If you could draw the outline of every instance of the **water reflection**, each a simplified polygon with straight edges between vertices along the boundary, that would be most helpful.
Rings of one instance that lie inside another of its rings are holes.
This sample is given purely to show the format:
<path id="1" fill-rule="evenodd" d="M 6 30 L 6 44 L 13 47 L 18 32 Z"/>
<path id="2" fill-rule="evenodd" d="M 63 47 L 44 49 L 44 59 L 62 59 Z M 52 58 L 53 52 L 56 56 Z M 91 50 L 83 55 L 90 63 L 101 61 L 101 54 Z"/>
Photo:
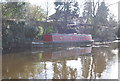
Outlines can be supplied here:
<path id="1" fill-rule="evenodd" d="M 118 67 L 114 67 L 112 66 L 117 66 L 117 54 L 112 50 L 116 50 L 118 49 L 116 45 L 114 44 L 113 44 L 108 47 L 88 47 L 74 48 L 58 50 L 47 50 L 41 51 L 43 50 L 29 52 L 21 53 L 17 53 L 7 54 L 3 55 L 3 78 L 11 78 L 16 79 L 21 78 L 26 79 L 30 78 L 41 79 L 91 79 L 100 78 L 105 79 L 112 78 L 117 79 L 118 75 L 116 74 L 118 73 L 114 74 L 111 72 L 115 71 L 113 72 L 118 72 Z"/>

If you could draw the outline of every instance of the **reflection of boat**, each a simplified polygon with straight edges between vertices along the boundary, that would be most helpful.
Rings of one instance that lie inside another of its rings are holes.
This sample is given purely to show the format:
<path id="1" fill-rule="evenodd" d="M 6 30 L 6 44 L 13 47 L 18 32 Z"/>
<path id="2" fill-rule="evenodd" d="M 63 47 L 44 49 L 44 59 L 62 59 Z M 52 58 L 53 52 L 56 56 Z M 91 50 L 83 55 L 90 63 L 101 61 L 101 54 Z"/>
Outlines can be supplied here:
<path id="1" fill-rule="evenodd" d="M 46 34 L 48 35 L 44 35 L 43 38 L 44 40 L 41 42 L 32 42 L 32 46 L 35 47 L 65 47 L 68 46 L 66 47 L 71 46 L 82 46 L 91 45 L 93 43 L 92 36 L 89 34 Z"/>
<path id="2" fill-rule="evenodd" d="M 75 57 L 80 55 L 84 55 L 91 54 L 92 48 L 93 47 L 85 47 L 83 48 L 75 48 L 64 50 L 59 51 L 55 51 L 51 52 L 53 51 L 49 52 L 51 51 L 45 52 L 43 52 L 42 57 L 43 60 L 54 60 L 59 59 L 68 58 L 74 56 Z"/>
<path id="3" fill-rule="evenodd" d="M 65 50 L 57 50 L 59 51 L 53 50 L 55 51 L 49 50 L 42 50 L 40 49 L 36 50 L 32 50 L 33 53 L 31 53 L 31 51 L 19 53 L 7 54 L 2 55 L 2 64 L 3 70 L 2 68 L 3 75 L 3 79 L 18 79 L 22 78 L 27 79 L 31 79 L 31 77 L 33 77 L 32 79 L 80 79 L 83 81 L 87 79 L 91 79 L 89 80 L 96 79 L 109 79 L 109 81 L 114 81 L 111 79 L 115 78 L 116 81 L 117 79 L 117 73 L 114 73 L 113 71 L 117 72 L 118 68 L 114 66 L 116 66 L 118 61 L 117 60 L 117 56 L 110 51 L 116 49 L 117 45 L 116 46 L 112 46 L 109 48 L 100 47 L 98 48 L 93 48 L 87 47 L 83 48 L 73 48 Z M 75 53 L 71 52 L 70 54 L 70 51 L 74 50 L 79 50 L 77 49 L 82 50 L 77 53 L 77 51 Z M 94 56 L 88 56 L 88 52 L 89 53 L 91 53 L 91 49 Z M 83 55 L 85 56 L 81 56 L 81 54 Z M 80 55 L 80 57 L 77 56 Z M 64 53 L 66 52 L 67 54 Z M 38 75 L 40 76 L 35 76 Z M 86 53 L 87 55 L 85 55 Z M 83 50 L 85 51 L 82 51 Z M 49 52 L 50 51 L 52 52 Z M 108 67 L 110 68 L 107 68 Z"/>

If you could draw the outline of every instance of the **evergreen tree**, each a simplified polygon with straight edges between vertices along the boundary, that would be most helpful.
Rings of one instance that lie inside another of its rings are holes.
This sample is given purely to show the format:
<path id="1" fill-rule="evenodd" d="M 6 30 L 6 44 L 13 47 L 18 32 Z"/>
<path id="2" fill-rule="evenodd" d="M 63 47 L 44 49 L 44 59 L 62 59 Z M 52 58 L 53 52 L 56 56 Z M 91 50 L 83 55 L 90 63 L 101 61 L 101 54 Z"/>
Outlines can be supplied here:
<path id="1" fill-rule="evenodd" d="M 74 0 L 68 0 L 64 2 L 57 2 L 53 3 L 55 4 L 55 11 L 56 9 L 55 17 L 54 17 L 57 22 L 58 20 L 63 22 L 63 25 L 65 31 L 67 28 L 67 26 L 68 22 L 73 21 L 71 20 L 77 17 L 79 17 L 79 13 L 80 14 L 78 2 Z"/>
<path id="2" fill-rule="evenodd" d="M 92 2 L 85 2 L 84 6 L 83 17 L 91 17 L 92 15 Z"/>
<path id="3" fill-rule="evenodd" d="M 71 16 L 72 18 L 80 16 L 79 15 L 79 6 L 77 1 L 69 0 L 65 1 L 67 2 L 57 2 L 53 3 L 55 4 L 56 15 L 57 15 L 61 16 L 57 19 L 60 19 L 62 15 L 63 19 L 67 13 L 68 18 L 69 17 Z"/>
<path id="4" fill-rule="evenodd" d="M 98 25 L 108 25 L 108 19 L 107 21 L 108 15 L 108 8 L 105 3 L 106 2 L 101 2 L 101 5 L 98 7 L 96 15 L 96 22 L 94 22 Z"/>

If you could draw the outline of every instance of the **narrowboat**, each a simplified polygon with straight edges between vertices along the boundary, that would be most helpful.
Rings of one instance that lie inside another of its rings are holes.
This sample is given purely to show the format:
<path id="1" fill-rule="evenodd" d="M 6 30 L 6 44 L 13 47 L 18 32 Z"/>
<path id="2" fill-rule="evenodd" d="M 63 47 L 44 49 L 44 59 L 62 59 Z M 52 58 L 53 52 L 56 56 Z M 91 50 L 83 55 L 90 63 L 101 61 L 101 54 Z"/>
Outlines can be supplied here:
<path id="1" fill-rule="evenodd" d="M 94 41 L 92 38 L 92 35 L 90 34 L 57 34 L 53 33 L 55 34 L 47 34 L 43 35 L 43 41 L 39 42 L 32 42 L 32 47 L 76 47 L 77 45 L 77 47 L 81 46 L 85 46 L 92 45 Z"/>

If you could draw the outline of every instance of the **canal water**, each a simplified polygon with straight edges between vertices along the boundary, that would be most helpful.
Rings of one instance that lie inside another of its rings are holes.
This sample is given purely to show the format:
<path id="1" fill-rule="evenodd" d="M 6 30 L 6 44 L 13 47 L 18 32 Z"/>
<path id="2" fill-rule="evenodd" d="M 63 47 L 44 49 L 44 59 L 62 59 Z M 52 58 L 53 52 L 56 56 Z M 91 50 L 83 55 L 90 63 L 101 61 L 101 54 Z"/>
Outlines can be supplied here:
<path id="1" fill-rule="evenodd" d="M 111 43 L 113 44 L 103 45 L 95 45 L 92 47 L 76 47 L 68 48 L 60 49 L 62 48 L 56 49 L 34 49 L 21 52 L 20 51 L 18 52 L 3 54 L 2 57 L 2 75 L 3 79 L 118 79 L 118 44 L 116 43 Z"/>

